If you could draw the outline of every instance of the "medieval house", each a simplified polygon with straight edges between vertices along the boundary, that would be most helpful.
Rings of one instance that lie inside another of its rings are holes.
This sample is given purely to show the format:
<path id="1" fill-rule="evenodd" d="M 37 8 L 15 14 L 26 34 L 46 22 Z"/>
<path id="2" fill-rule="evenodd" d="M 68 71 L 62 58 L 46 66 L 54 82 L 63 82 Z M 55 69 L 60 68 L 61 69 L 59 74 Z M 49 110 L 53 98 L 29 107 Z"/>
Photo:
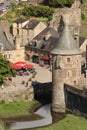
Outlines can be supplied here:
<path id="1" fill-rule="evenodd" d="M 33 38 L 37 36 L 41 31 L 45 29 L 47 25 L 43 22 L 42 22 L 36 18 L 30 18 L 28 23 L 22 28 L 23 34 L 23 41 L 22 42 L 23 44 L 28 43 L 32 40 L 33 40 Z"/>
<path id="2" fill-rule="evenodd" d="M 51 49 L 55 46 L 55 43 L 58 39 L 58 32 L 54 29 L 50 27 L 47 27 L 42 31 L 34 38 L 33 37 L 33 41 L 32 39 L 25 48 L 27 49 L 25 49 L 26 51 L 26 60 L 29 60 L 34 62 L 37 63 L 44 65 L 45 64 L 50 64 L 50 57 L 51 59 L 50 54 Z"/>
<path id="3" fill-rule="evenodd" d="M 0 23 L 0 49 L 3 56 L 12 62 L 14 62 L 20 60 L 24 60 L 24 48 L 23 46 L 22 49 L 19 45 L 19 38 L 17 35 L 15 42 L 14 41 L 13 37 L 12 36 L 9 32 L 8 26 L 8 22 L 6 21 L 1 20 Z M 22 53 L 23 55 L 21 55 Z"/>

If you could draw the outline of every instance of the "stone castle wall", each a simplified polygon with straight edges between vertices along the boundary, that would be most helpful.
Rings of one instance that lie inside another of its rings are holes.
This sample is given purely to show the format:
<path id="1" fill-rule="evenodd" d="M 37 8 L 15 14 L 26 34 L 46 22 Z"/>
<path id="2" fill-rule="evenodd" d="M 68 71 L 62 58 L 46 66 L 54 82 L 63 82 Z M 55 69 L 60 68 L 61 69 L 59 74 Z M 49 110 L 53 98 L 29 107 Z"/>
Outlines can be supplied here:
<path id="1" fill-rule="evenodd" d="M 16 90 L 12 91 L 11 89 L 8 91 L 4 91 L 5 87 L 3 90 L 0 90 L 0 101 L 4 101 L 6 103 L 17 101 L 31 101 L 35 98 L 34 97 L 33 87 L 29 87 L 31 88 L 26 88 L 18 90 Z"/>
<path id="2" fill-rule="evenodd" d="M 81 22 L 81 9 L 79 8 L 60 8 L 56 9 L 54 14 L 53 15 L 52 20 L 50 22 L 50 27 L 52 27 L 60 33 L 61 33 L 62 30 L 64 25 L 63 21 L 63 17 L 64 18 L 68 21 L 70 29 L 71 29 L 72 34 L 74 37 L 77 43 L 79 42 L 79 37 Z"/>

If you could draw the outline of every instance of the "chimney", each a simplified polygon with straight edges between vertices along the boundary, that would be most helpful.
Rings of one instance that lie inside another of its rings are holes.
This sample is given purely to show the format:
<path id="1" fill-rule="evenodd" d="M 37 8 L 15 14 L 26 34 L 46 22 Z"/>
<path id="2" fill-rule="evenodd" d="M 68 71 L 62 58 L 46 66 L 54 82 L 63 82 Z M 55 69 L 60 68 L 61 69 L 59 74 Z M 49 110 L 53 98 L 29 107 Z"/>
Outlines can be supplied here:
<path id="1" fill-rule="evenodd" d="M 15 37 L 15 45 L 16 49 L 20 49 L 22 41 L 21 37 L 19 35 Z"/>

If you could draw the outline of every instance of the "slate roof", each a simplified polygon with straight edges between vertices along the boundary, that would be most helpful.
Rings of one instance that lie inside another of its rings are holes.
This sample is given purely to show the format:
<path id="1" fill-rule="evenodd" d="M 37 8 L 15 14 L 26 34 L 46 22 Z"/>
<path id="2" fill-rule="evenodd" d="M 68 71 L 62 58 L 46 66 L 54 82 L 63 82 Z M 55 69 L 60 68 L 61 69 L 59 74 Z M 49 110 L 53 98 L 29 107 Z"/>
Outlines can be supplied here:
<path id="1" fill-rule="evenodd" d="M 3 46 L 3 50 L 6 51 L 10 50 L 14 50 L 15 48 L 12 37 L 11 36 L 9 32 L 8 33 L 3 31 L 3 30 L 0 24 L 0 47 Z"/>
<path id="2" fill-rule="evenodd" d="M 47 39 L 49 40 L 47 40 L 43 43 L 45 47 L 45 50 L 50 52 L 56 45 L 56 41 L 59 39 L 52 36 L 51 36 Z"/>
<path id="3" fill-rule="evenodd" d="M 61 34 L 60 35 L 60 36 L 57 42 L 56 41 L 56 45 L 51 52 L 51 54 L 68 55 L 73 55 L 82 53 L 79 51 L 79 47 L 77 47 L 77 45 L 72 35 L 67 22 L 65 22 L 65 24 Z"/>
<path id="4" fill-rule="evenodd" d="M 79 37 L 79 47 L 83 44 L 86 39 L 85 37 Z"/>
<path id="5" fill-rule="evenodd" d="M 32 30 L 41 22 L 38 20 L 31 20 L 22 28 L 24 29 L 28 29 Z"/>
<path id="6" fill-rule="evenodd" d="M 34 39 L 40 40 L 49 33 L 54 37 L 58 38 L 59 37 L 58 32 L 54 29 L 50 27 L 47 27 L 37 35 Z"/>
<path id="7" fill-rule="evenodd" d="M 28 19 L 22 18 L 20 18 L 16 20 L 12 23 L 22 23 L 26 21 Z"/>
<path id="8" fill-rule="evenodd" d="M 42 31 L 31 41 L 32 45 L 31 47 L 28 43 L 28 45 L 31 49 L 32 48 L 40 49 L 41 50 L 50 52 L 51 51 L 54 46 L 55 48 L 56 42 L 58 39 L 58 32 L 54 29 L 50 27 L 45 28 L 43 31 Z M 34 44 L 36 40 L 36 46 L 33 46 L 33 42 Z M 46 40 L 45 38 L 48 34 L 48 38 Z"/>

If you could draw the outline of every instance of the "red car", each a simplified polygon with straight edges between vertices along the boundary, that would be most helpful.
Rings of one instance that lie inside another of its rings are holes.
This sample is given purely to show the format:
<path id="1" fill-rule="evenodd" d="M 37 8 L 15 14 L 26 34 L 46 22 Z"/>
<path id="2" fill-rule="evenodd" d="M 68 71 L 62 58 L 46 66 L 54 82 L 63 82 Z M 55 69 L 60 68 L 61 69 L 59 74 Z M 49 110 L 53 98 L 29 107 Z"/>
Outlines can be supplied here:
<path id="1" fill-rule="evenodd" d="M 0 10 L 0 15 L 4 14 L 2 13 L 4 12 Z"/>

